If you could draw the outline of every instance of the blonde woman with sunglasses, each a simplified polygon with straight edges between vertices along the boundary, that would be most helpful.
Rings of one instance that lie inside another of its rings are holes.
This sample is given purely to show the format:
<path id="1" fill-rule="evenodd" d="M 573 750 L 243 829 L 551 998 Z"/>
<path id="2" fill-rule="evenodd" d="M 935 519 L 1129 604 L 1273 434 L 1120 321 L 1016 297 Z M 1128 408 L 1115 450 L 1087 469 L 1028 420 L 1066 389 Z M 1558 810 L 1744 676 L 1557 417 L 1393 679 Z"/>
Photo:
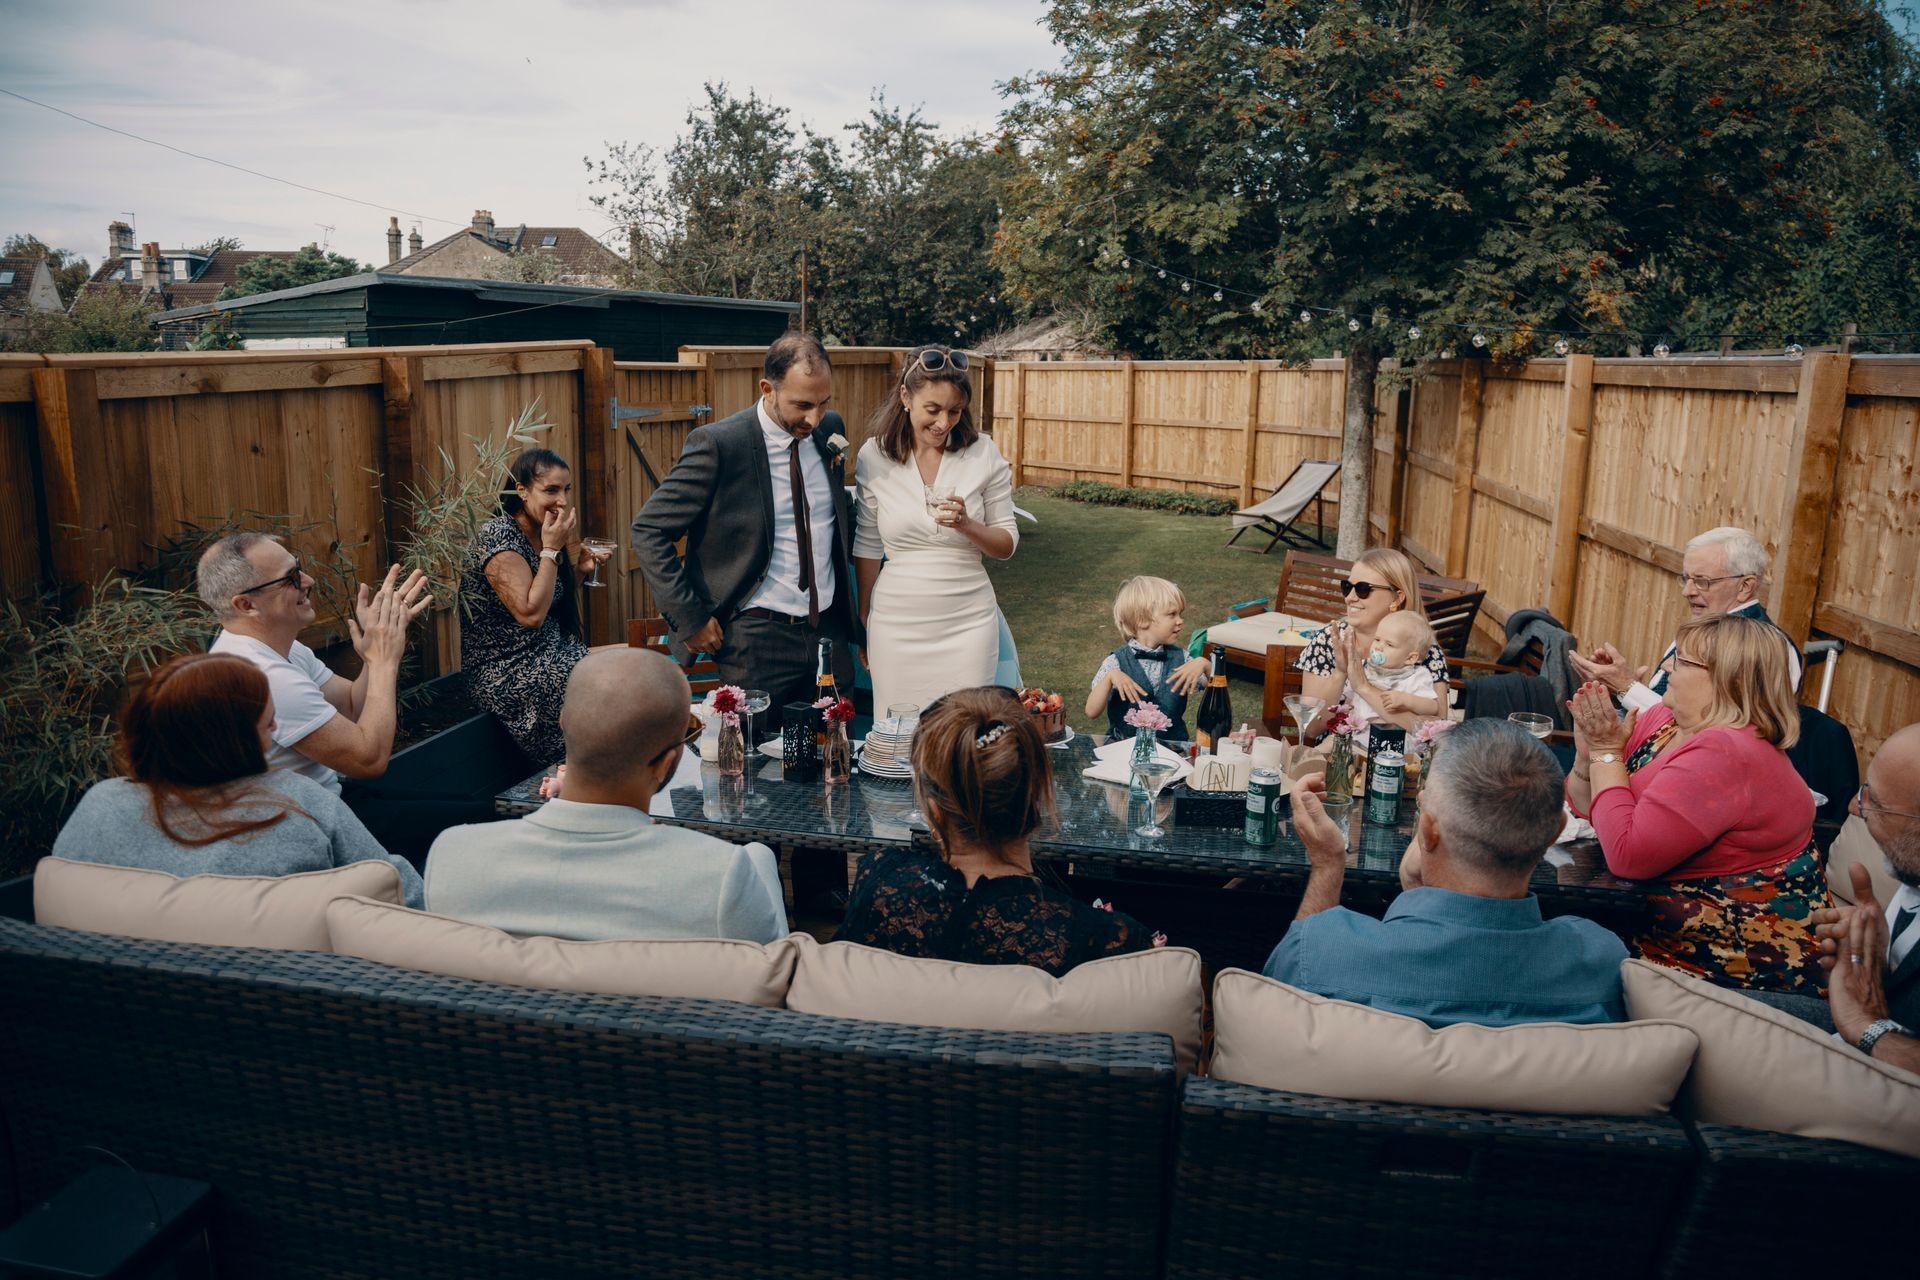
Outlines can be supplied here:
<path id="1" fill-rule="evenodd" d="M 1349 682 L 1357 685 L 1365 680 L 1363 670 L 1381 622 L 1391 613 L 1404 610 L 1425 618 L 1414 565 L 1404 553 L 1385 547 L 1365 551 L 1353 564 L 1341 585 L 1347 612 L 1313 637 L 1295 664 L 1302 675 L 1302 692 L 1319 699 L 1329 708 L 1345 699 Z M 1413 696 L 1384 689 L 1376 692 L 1386 705 L 1376 708 L 1391 717 L 1404 712 L 1439 714 L 1444 712 L 1444 698 L 1437 711 L 1407 702 Z M 1447 674 L 1446 655 L 1437 644 L 1430 644 L 1421 663 L 1434 677 L 1435 687 L 1444 691 Z"/>
<path id="2" fill-rule="evenodd" d="M 876 708 L 908 703 L 923 707 L 952 690 L 992 684 L 1000 650 L 1000 613 L 982 558 L 1009 559 L 1017 546 L 1010 468 L 991 438 L 980 433 L 971 409 L 972 389 L 966 352 L 929 345 L 909 354 L 896 392 L 873 417 L 857 461 L 858 523 L 853 552 Z"/>

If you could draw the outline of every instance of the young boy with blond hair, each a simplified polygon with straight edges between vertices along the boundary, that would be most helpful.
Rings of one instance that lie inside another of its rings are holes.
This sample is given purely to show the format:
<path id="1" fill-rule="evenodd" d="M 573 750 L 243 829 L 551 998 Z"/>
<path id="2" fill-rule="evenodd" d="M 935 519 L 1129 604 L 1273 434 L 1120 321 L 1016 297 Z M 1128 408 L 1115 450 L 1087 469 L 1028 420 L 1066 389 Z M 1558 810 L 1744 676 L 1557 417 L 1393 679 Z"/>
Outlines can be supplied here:
<path id="1" fill-rule="evenodd" d="M 1105 712 L 1111 737 L 1131 737 L 1134 730 L 1124 722 L 1124 714 L 1139 701 L 1151 701 L 1174 723 L 1163 736 L 1172 740 L 1188 739 L 1184 718 L 1188 697 L 1209 675 L 1210 665 L 1205 658 L 1190 658 L 1176 640 L 1184 625 L 1185 596 L 1174 582 L 1154 576 L 1135 576 L 1122 585 L 1113 604 L 1113 620 L 1124 642 L 1104 658 L 1093 679 L 1085 714 L 1094 718 Z"/>

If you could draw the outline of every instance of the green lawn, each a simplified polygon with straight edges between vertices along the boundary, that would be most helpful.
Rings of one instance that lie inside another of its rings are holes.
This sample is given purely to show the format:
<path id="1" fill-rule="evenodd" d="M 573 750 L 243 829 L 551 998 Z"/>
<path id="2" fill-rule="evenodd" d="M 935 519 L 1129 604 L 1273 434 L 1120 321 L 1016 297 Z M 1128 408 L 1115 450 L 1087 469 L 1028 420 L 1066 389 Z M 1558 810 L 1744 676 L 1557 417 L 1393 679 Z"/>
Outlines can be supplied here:
<path id="1" fill-rule="evenodd" d="M 1062 693 L 1069 706 L 1069 721 L 1076 729 L 1105 728 L 1082 717 L 1089 683 L 1102 657 L 1121 641 L 1111 619 L 1112 599 L 1121 583 L 1136 573 L 1154 574 L 1177 582 L 1187 597 L 1185 644 L 1197 629 L 1225 619 L 1230 605 L 1273 592 L 1284 554 L 1284 545 L 1263 557 L 1224 547 L 1232 529 L 1230 517 L 1204 518 L 1125 508 L 1099 507 L 1047 497 L 1043 488 L 1017 490 L 1015 502 L 1038 517 L 1038 525 L 1021 520 L 1019 549 L 1009 562 L 987 561 L 998 598 L 1012 630 L 1026 683 Z M 1256 720 L 1260 707 L 1259 682 L 1236 678 L 1229 685 L 1237 720 Z"/>

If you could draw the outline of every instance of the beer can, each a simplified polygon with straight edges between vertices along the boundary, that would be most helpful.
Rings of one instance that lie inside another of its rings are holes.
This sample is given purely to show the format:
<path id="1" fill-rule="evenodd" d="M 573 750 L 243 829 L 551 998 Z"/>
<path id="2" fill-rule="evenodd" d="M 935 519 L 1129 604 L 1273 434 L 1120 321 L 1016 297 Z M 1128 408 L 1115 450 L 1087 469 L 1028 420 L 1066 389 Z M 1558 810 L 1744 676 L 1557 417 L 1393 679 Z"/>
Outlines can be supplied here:
<path id="1" fill-rule="evenodd" d="M 1281 777 L 1278 771 L 1270 769 L 1254 769 L 1251 774 L 1247 794 L 1245 828 L 1245 841 L 1254 845 L 1271 845 L 1277 840 L 1279 818 L 1278 809 L 1281 792 Z"/>
<path id="2" fill-rule="evenodd" d="M 1389 749 L 1375 753 L 1369 765 L 1365 821 L 1373 824 L 1392 825 L 1398 821 L 1404 774 L 1404 757 L 1400 752 Z"/>

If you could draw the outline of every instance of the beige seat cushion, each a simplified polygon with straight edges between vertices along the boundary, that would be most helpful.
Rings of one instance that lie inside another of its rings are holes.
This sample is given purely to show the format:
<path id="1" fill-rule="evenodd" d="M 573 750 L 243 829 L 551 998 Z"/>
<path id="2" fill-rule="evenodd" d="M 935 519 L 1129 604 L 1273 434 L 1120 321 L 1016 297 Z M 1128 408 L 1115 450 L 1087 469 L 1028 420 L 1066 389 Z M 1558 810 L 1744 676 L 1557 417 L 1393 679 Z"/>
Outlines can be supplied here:
<path id="1" fill-rule="evenodd" d="M 1850 814 L 1829 851 L 1828 881 L 1830 890 L 1843 903 L 1852 904 L 1855 899 L 1849 868 L 1856 864 L 1865 866 L 1869 873 L 1876 898 L 1883 907 L 1901 887 L 1887 870 L 1885 855 L 1867 829 L 1864 819 Z"/>
<path id="2" fill-rule="evenodd" d="M 770 1007 L 782 1006 L 794 969 L 795 951 L 791 937 L 766 944 L 730 939 L 632 939 L 585 941 L 516 936 L 494 928 L 364 898 L 342 898 L 327 906 L 326 918 L 335 952 L 417 971 L 518 986 L 597 994 L 717 999 Z"/>
<path id="3" fill-rule="evenodd" d="M 1263 653 L 1273 644 L 1285 642 L 1303 648 L 1306 642 L 1300 634 L 1302 628 L 1317 628 L 1325 624 L 1305 619 L 1295 619 L 1285 614 L 1269 611 L 1210 625 L 1207 629 L 1207 643 L 1224 645 L 1230 648 Z"/>
<path id="4" fill-rule="evenodd" d="M 160 871 L 45 857 L 37 865 L 34 880 L 34 910 L 38 924 L 171 942 L 314 951 L 329 951 L 326 904 L 335 897 L 354 895 L 398 904 L 404 897 L 398 869 L 383 860 L 366 860 L 331 869 L 277 877 L 206 875 L 179 877 Z"/>
<path id="5" fill-rule="evenodd" d="M 1163 1032 L 1171 1037 L 1182 1072 L 1192 1071 L 1200 1050 L 1203 991 L 1200 956 L 1187 948 L 1161 948 L 1087 962 L 1056 978 L 1037 968 L 1014 965 L 978 965 L 911 957 L 847 942 L 820 943 L 801 935 L 799 959 L 786 1005 L 792 1009 L 828 1016 L 936 1027 L 1045 1032 Z"/>
<path id="6" fill-rule="evenodd" d="M 1317 995 L 1250 972 L 1229 969 L 1219 973 L 1214 986 L 1215 1048 L 1209 1074 L 1214 1078 L 1307 1094 L 1438 1107 L 1459 1107 L 1556 1114 L 1655 1115 L 1666 1112 L 1692 1060 L 1698 1040 L 1688 1027 L 1669 1021 L 1585 1025 L 1545 1023 L 1499 1028 L 1462 1024 L 1435 1030 L 1419 1019 Z"/>
<path id="7" fill-rule="evenodd" d="M 1684 1091 L 1693 1116 L 1700 1121 L 1851 1142 L 1920 1158 L 1920 1077 L 1869 1057 L 1798 1018 L 1682 973 L 1638 960 L 1629 960 L 1622 969 L 1627 1005 L 1633 1017 L 1673 1019 L 1696 1030 L 1701 1046 Z"/>

